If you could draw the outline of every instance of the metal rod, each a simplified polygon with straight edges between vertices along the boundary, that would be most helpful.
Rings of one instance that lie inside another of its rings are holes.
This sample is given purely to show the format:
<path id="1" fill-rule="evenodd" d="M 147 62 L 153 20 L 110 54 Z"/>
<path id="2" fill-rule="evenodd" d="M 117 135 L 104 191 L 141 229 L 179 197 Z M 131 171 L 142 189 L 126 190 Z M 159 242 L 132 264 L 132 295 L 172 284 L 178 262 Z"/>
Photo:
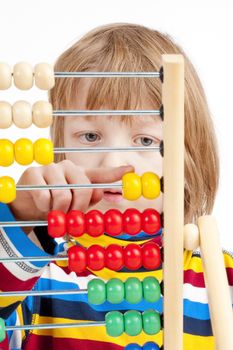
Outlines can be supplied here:
<path id="1" fill-rule="evenodd" d="M 0 263 L 20 262 L 23 261 L 66 261 L 68 260 L 68 256 L 66 255 L 64 256 L 35 256 L 19 257 L 14 257 L 2 258 L 0 259 Z"/>
<path id="2" fill-rule="evenodd" d="M 72 290 L 68 289 L 63 289 L 65 290 L 50 290 L 34 291 L 36 290 L 30 291 L 16 291 L 4 292 L 0 292 L 0 297 L 22 297 L 31 296 L 50 295 L 67 295 L 80 294 L 87 293 L 87 289 L 76 289 Z"/>
<path id="3" fill-rule="evenodd" d="M 154 77 L 159 78 L 160 76 L 160 72 L 54 72 L 54 77 L 57 78 L 61 78 L 70 77 L 74 78 L 83 77 Z"/>
<path id="4" fill-rule="evenodd" d="M 99 152 L 107 152 L 120 151 L 118 152 L 133 151 L 158 151 L 160 150 L 160 146 L 139 146 L 137 147 L 100 147 L 90 148 L 86 147 L 80 148 L 62 148 L 64 147 L 56 148 L 56 147 L 52 150 L 54 150 L 54 153 L 67 153 L 78 152 L 83 153 L 88 152 L 86 153 Z"/>
<path id="5" fill-rule="evenodd" d="M 56 185 L 17 185 L 16 188 L 18 190 L 32 190 L 45 189 L 50 190 L 63 189 L 69 189 L 86 188 L 84 189 L 91 188 L 122 188 L 122 184 L 112 183 L 114 184 L 105 183 L 101 183 L 103 184 L 96 183 L 98 184 L 76 184 Z"/>
<path id="6" fill-rule="evenodd" d="M 40 324 L 34 325 L 36 324 L 31 325 L 13 326 L 7 326 L 5 327 L 5 331 L 25 330 L 42 329 L 70 328 L 74 328 L 94 326 L 105 326 L 105 321 L 91 322 L 92 321 L 88 322 L 71 323 L 67 323 L 55 324 L 57 323 L 51 324 Z"/>
<path id="7" fill-rule="evenodd" d="M 48 222 L 46 221 L 6 221 L 4 222 L 0 222 L 0 227 L 22 227 L 39 226 L 47 226 L 48 224 Z"/>
<path id="8" fill-rule="evenodd" d="M 142 115 L 140 114 L 147 115 L 159 115 L 161 114 L 160 110 L 54 110 L 52 114 L 54 115 L 52 116 L 70 116 L 95 115 L 99 115 L 97 116 L 106 115 Z"/>

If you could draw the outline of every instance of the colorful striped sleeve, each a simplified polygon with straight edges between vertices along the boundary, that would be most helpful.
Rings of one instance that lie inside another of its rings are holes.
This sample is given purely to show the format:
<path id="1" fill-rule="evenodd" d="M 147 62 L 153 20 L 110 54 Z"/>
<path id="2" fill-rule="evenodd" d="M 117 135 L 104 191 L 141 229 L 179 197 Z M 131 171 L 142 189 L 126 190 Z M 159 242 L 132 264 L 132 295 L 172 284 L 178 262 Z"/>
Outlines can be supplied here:
<path id="1" fill-rule="evenodd" d="M 204 349 L 215 350 L 215 345 L 212 329 L 208 301 L 208 295 L 204 280 L 203 265 L 200 251 L 190 252 L 186 251 L 186 257 L 184 267 L 184 291 L 183 289 L 184 297 L 184 349 L 194 350 L 198 348 L 200 350 Z M 233 253 L 222 249 L 229 288 L 231 296 L 232 304 L 233 306 Z"/>
<path id="2" fill-rule="evenodd" d="M 0 291 L 31 290 L 43 272 L 47 262 L 38 262 L 22 261 L 24 262 L 0 263 Z M 0 257 L 3 258 L 17 257 L 34 256 L 47 256 L 48 254 L 31 241 L 20 227 L 0 227 Z M 7 325 L 12 325 L 19 324 L 22 319 L 22 311 L 20 306 L 25 297 L 0 297 L 0 317 L 6 320 Z M 15 221 L 15 219 L 7 204 L 0 203 L 0 221 Z"/>

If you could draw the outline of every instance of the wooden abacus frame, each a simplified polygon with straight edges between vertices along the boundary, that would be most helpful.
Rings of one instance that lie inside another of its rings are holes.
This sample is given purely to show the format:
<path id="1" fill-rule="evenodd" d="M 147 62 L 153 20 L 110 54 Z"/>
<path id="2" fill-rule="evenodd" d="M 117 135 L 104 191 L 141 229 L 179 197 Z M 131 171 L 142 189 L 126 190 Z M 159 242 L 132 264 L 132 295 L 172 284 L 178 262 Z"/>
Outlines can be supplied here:
<path id="1" fill-rule="evenodd" d="M 162 101 L 164 122 L 163 127 L 164 151 L 163 169 L 164 197 L 164 228 L 163 235 L 164 257 L 163 269 L 164 291 L 163 310 L 164 318 L 163 333 L 163 346 L 164 350 L 174 350 L 174 343 L 176 350 L 183 350 L 183 264 L 184 242 L 184 121 L 184 96 L 185 86 L 184 59 L 182 55 L 168 54 L 162 56 Z M 216 222 L 212 216 L 206 215 L 198 219 L 198 232 L 204 267 L 204 275 L 207 289 L 213 332 L 218 350 L 227 350 L 233 349 L 233 318 L 231 300 L 224 263 Z"/>
<path id="2" fill-rule="evenodd" d="M 183 294 L 182 290 L 183 284 L 183 259 L 184 237 L 184 120 L 184 61 L 182 55 L 162 55 L 163 78 L 162 95 L 162 99 L 164 114 L 164 127 L 163 131 L 164 143 L 164 168 L 163 172 L 164 182 L 164 232 L 164 268 L 163 272 L 164 276 L 164 350 L 174 350 L 174 344 L 176 344 L 176 349 L 183 350 Z M 200 243 L 201 255 L 203 260 L 204 276 L 207 289 L 213 333 L 215 337 L 216 349 L 219 350 L 233 349 L 233 320 L 232 305 L 222 251 L 218 235 L 217 225 L 215 219 L 210 215 L 206 215 L 198 218 L 198 226 L 200 238 Z"/>

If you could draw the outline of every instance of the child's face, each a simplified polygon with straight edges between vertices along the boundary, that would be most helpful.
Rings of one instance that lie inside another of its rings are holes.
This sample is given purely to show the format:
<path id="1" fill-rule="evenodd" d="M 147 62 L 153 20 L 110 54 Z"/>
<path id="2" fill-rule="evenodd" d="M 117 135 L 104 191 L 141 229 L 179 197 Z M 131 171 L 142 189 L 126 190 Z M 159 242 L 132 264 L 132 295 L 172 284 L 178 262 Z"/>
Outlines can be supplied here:
<path id="1" fill-rule="evenodd" d="M 64 134 L 64 147 L 84 147 L 116 147 L 159 146 L 162 136 L 162 122 L 159 116 L 132 116 L 133 120 L 131 124 L 130 123 L 122 122 L 118 116 L 109 117 L 107 116 L 94 116 L 88 121 L 85 116 L 77 117 L 65 117 Z M 145 172 L 150 171 L 156 173 L 161 179 L 162 173 L 162 158 L 158 150 L 153 151 L 107 152 L 75 153 L 67 153 L 65 157 L 80 166 L 86 169 L 100 167 L 105 168 L 126 165 L 132 165 L 139 176 Z M 103 199 L 90 209 L 97 209 L 103 212 L 111 208 L 115 208 L 123 211 L 128 208 L 135 207 L 141 211 L 147 208 L 151 207 L 157 210 L 161 213 L 163 205 L 163 194 L 161 193 L 159 197 L 154 200 L 148 200 L 142 197 L 133 202 L 122 198 L 122 194 L 109 194 L 106 188 Z M 86 105 L 87 85 L 79 90 L 79 95 L 75 103 L 68 109 L 75 109 L 86 110 Z M 145 102 L 143 106 L 144 109 L 155 109 L 150 104 Z M 100 109 L 110 109 L 112 108 L 104 107 Z M 111 189 L 114 191 L 120 191 L 120 189 Z"/>

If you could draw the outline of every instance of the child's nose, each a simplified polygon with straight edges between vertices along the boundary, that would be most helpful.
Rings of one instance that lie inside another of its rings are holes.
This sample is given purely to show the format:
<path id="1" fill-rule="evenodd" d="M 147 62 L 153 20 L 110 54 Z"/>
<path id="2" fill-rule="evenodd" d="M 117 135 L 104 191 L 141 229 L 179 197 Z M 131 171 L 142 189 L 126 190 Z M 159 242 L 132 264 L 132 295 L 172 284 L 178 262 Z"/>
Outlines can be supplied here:
<path id="1" fill-rule="evenodd" d="M 126 152 L 109 152 L 104 154 L 101 164 L 101 166 L 106 167 L 115 167 L 129 165 L 134 165 L 130 161 L 129 154 L 127 157 Z"/>

